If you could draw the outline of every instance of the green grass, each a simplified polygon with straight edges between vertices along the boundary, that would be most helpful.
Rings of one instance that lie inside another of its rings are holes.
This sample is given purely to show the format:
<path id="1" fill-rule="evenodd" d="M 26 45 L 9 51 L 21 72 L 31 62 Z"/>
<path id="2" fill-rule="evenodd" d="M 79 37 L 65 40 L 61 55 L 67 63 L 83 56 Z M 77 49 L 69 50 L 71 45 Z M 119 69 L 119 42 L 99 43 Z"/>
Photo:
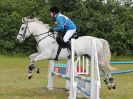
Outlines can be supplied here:
<path id="1" fill-rule="evenodd" d="M 33 72 L 33 78 L 30 80 L 28 80 L 27 75 L 28 57 L 18 57 L 12 56 L 14 57 L 8 56 L 4 56 L 0 55 L 0 99 L 66 99 L 68 98 L 68 94 L 64 89 L 65 84 L 65 80 L 64 80 L 60 78 L 54 78 L 54 90 L 52 91 L 50 91 L 46 89 L 47 83 L 47 77 L 48 65 L 48 61 L 43 60 L 36 63 L 36 66 L 40 68 L 41 71 L 40 74 L 37 74 Z M 133 73 L 127 73 L 129 74 L 114 75 L 115 81 L 117 85 L 117 89 L 115 90 L 108 90 L 105 85 L 103 81 L 103 77 L 101 78 L 101 82 L 102 82 L 100 95 L 101 99 L 132 99 L 133 95 Z M 119 70 L 132 69 L 133 69 L 133 65 L 111 65 Z M 130 60 L 131 62 L 131 59 L 129 59 L 125 58 L 124 60 L 126 61 Z M 121 61 L 122 59 L 120 58 L 119 60 Z M 116 60 L 118 61 L 118 57 Z M 115 60 L 115 59 L 116 58 L 112 59 Z M 63 63 L 65 62 L 63 61 L 62 61 Z"/>

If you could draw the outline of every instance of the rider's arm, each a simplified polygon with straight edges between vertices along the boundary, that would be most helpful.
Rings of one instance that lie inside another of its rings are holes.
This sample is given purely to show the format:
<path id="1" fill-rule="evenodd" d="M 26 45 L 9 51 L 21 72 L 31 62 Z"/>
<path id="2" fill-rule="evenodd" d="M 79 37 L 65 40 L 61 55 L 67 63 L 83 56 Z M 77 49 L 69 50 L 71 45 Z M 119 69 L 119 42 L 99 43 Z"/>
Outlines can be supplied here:
<path id="1" fill-rule="evenodd" d="M 56 32 L 64 30 L 64 23 L 65 25 L 64 21 L 65 22 L 63 17 L 58 17 L 56 20 L 58 24 L 58 26 L 53 29 L 53 31 L 57 31 Z"/>

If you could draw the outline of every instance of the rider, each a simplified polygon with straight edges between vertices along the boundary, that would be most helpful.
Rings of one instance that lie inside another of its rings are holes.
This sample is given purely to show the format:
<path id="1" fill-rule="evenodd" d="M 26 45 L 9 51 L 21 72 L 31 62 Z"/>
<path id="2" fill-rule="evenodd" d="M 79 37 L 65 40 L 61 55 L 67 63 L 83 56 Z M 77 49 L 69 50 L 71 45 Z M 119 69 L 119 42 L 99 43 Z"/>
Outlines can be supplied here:
<path id="1" fill-rule="evenodd" d="M 70 48 L 71 44 L 69 40 L 73 35 L 76 31 L 76 26 L 73 21 L 72 21 L 66 16 L 60 13 L 59 9 L 56 7 L 52 7 L 49 9 L 50 15 L 53 19 L 56 23 L 57 21 L 57 27 L 51 28 L 50 27 L 49 32 L 55 32 L 53 31 L 57 32 L 64 31 L 65 33 L 64 38 L 63 36 L 63 40 L 66 44 L 67 48 L 69 48 L 69 50 L 71 50 L 71 46 Z M 56 56 L 56 59 L 58 59 L 58 56 Z M 61 52 L 56 52 L 59 53 Z"/>

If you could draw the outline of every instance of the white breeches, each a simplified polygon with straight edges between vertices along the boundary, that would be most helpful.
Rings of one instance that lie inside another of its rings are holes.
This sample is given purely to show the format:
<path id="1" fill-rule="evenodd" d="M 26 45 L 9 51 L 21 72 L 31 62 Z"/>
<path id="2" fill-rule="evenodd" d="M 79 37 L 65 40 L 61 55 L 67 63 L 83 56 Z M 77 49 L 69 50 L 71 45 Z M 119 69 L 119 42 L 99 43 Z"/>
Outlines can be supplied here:
<path id="1" fill-rule="evenodd" d="M 64 36 L 63 39 L 65 43 L 70 40 L 68 39 L 75 33 L 76 29 L 72 29 L 74 30 L 68 30 Z"/>

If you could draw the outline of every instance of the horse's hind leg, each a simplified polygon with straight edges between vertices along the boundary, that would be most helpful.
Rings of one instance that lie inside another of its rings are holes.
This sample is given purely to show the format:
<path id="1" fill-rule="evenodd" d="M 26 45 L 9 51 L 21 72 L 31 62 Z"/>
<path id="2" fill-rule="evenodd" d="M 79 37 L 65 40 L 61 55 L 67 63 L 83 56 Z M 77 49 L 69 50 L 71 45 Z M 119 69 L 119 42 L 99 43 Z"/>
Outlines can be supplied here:
<path id="1" fill-rule="evenodd" d="M 109 44 L 106 40 L 102 39 L 100 39 L 100 40 L 103 45 L 103 53 L 100 58 L 100 63 L 102 68 L 105 68 L 103 70 L 105 77 L 105 81 L 104 79 L 106 86 L 107 84 L 108 89 L 112 89 L 111 88 L 115 89 L 115 84 L 113 82 L 113 78 L 111 74 L 110 66 L 110 62 L 111 54 Z"/>
<path id="2" fill-rule="evenodd" d="M 104 77 L 104 81 L 109 90 L 111 89 L 111 85 L 109 84 L 108 73 L 107 74 L 105 66 L 103 62 L 99 62 L 99 66 L 101 70 L 103 73 Z"/>
<path id="3" fill-rule="evenodd" d="M 115 89 L 116 88 L 116 84 L 114 82 L 114 78 L 112 76 L 110 68 L 110 64 L 108 63 L 107 62 L 107 67 L 106 68 L 108 69 L 106 69 L 108 72 L 109 84 L 110 82 L 111 88 Z"/>
<path id="4" fill-rule="evenodd" d="M 110 91 L 111 88 L 115 89 L 116 87 L 116 86 L 113 81 L 114 81 L 114 80 L 111 74 L 110 68 L 109 65 L 110 67 L 109 63 L 107 63 L 103 62 L 105 63 L 100 63 L 100 67 L 104 74 L 104 79 L 105 77 L 104 81 Z"/>

